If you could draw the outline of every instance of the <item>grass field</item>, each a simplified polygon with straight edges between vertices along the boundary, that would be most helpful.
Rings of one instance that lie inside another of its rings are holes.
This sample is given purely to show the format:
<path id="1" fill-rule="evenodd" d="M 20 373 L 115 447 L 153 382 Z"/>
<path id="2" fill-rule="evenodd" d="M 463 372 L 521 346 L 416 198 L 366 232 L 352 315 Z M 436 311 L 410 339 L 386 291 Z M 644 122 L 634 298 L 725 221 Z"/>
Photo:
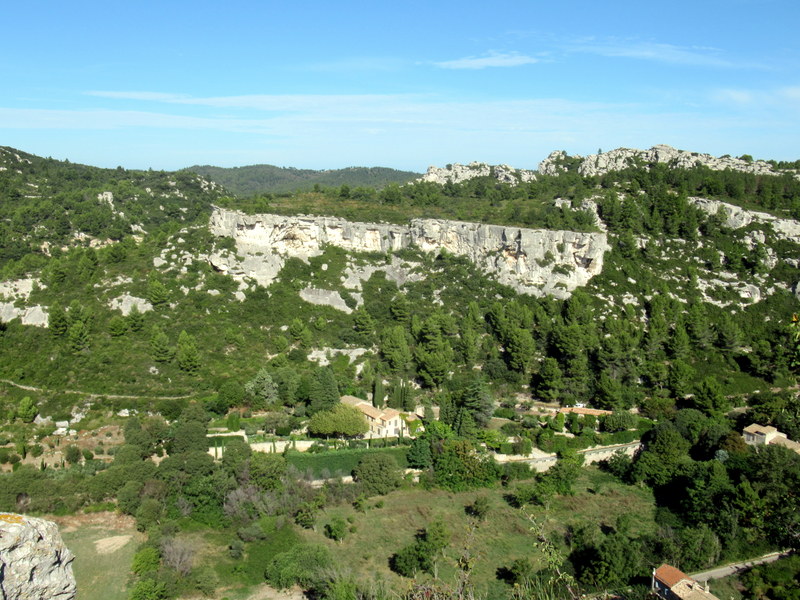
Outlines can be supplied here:
<path id="1" fill-rule="evenodd" d="M 77 583 L 77 597 L 81 600 L 126 600 L 128 596 L 128 576 L 133 556 L 137 546 L 141 540 L 141 535 L 135 529 L 132 519 L 126 519 L 112 513 L 98 513 L 90 515 L 80 515 L 52 518 L 58 522 L 64 542 L 74 555 L 73 570 Z"/>
<path id="2" fill-rule="evenodd" d="M 634 531 L 651 531 L 655 526 L 652 518 L 654 503 L 650 490 L 620 484 L 613 477 L 590 466 L 583 471 L 574 496 L 555 499 L 549 507 L 531 507 L 524 510 L 511 507 L 502 497 L 510 490 L 501 488 L 452 493 L 440 490 L 403 489 L 386 496 L 371 498 L 367 512 L 362 513 L 349 506 L 331 507 L 319 516 L 315 531 L 305 530 L 301 532 L 307 541 L 327 544 L 339 559 L 343 570 L 350 570 L 364 580 L 381 581 L 389 588 L 399 590 L 409 585 L 408 580 L 390 571 L 388 564 L 391 556 L 403 547 L 412 543 L 416 532 L 438 518 L 443 520 L 451 535 L 449 546 L 438 563 L 438 575 L 445 581 L 452 581 L 456 574 L 456 561 L 468 545 L 475 562 L 472 579 L 478 591 L 488 599 L 502 597 L 507 594 L 507 585 L 497 579 L 497 570 L 511 565 L 516 558 L 529 558 L 536 564 L 541 564 L 535 536 L 531 533 L 532 520 L 539 525 L 566 551 L 563 540 L 568 526 L 586 522 L 613 525 L 619 515 L 634 514 L 640 517 L 634 525 Z M 339 544 L 323 537 L 324 527 L 335 515 L 351 520 L 356 529 Z M 464 509 L 479 496 L 486 497 L 491 508 L 486 519 L 470 536 L 470 520 Z M 384 505 L 379 508 L 374 505 L 382 500 Z"/>

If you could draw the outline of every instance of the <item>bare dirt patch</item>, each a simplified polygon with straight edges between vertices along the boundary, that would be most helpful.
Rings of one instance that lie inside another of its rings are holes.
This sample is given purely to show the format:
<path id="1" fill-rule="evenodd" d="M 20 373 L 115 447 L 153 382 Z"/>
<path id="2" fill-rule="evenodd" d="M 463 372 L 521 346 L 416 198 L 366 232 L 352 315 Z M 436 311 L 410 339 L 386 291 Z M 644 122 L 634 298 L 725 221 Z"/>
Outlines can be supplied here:
<path id="1" fill-rule="evenodd" d="M 131 540 L 132 535 L 127 535 L 113 536 L 97 540 L 94 543 L 97 554 L 109 554 L 115 552 L 123 547 Z"/>
<path id="2" fill-rule="evenodd" d="M 96 512 L 98 513 L 80 514 L 61 516 L 51 516 L 46 518 L 57 523 L 62 533 L 74 531 L 79 528 L 90 527 L 94 527 L 122 531 L 135 529 L 135 521 L 133 517 L 110 512 Z"/>
<path id="3" fill-rule="evenodd" d="M 278 590 L 265 584 L 248 597 L 247 600 L 305 600 L 307 598 L 299 588 L 293 588 L 286 590 Z"/>

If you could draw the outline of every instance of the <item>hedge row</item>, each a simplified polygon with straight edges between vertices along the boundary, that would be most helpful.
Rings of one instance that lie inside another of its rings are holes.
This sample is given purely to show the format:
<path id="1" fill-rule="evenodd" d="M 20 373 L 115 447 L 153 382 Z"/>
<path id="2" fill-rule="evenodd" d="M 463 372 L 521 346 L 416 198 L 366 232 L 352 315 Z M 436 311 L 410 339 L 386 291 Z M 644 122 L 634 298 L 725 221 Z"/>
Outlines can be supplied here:
<path id="1" fill-rule="evenodd" d="M 406 454 L 408 447 L 395 447 L 393 448 L 369 449 L 349 449 L 310 454 L 293 451 L 288 451 L 285 455 L 288 463 L 304 473 L 310 472 L 314 478 L 342 476 L 350 475 L 353 469 L 364 455 L 380 453 L 387 454 L 393 457 L 401 468 L 407 468 Z"/>

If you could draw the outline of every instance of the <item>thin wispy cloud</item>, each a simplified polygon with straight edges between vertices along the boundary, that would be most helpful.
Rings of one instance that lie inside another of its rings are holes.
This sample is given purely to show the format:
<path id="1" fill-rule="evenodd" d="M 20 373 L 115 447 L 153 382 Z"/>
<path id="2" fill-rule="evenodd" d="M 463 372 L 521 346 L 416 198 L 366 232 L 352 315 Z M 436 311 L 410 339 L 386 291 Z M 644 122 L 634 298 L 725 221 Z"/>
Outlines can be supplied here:
<path id="1" fill-rule="evenodd" d="M 709 139 L 751 126 L 740 109 L 720 110 L 711 117 L 696 106 L 670 102 L 658 106 L 651 102 L 597 102 L 560 98 L 472 100 L 445 95 L 401 94 L 345 95 L 306 94 L 290 95 L 195 96 L 178 93 L 143 91 L 95 91 L 85 101 L 94 103 L 103 98 L 105 106 L 91 108 L 84 106 L 71 110 L 0 107 L 0 130 L 41 132 L 53 139 L 76 130 L 92 131 L 100 144 L 136 139 L 141 131 L 165 132 L 164 139 L 179 138 L 165 133 L 178 131 L 192 136 L 195 146 L 189 150 L 164 147 L 161 160 L 175 168 L 200 161 L 226 160 L 218 147 L 221 140 L 234 140 L 246 164 L 244 148 L 263 162 L 330 168 L 352 164 L 389 164 L 420 170 L 431 164 L 478 159 L 530 168 L 554 148 L 566 148 L 581 154 L 605 146 L 647 147 L 660 142 L 709 152 Z M 424 165 L 409 161 L 403 148 L 425 146 Z M 786 104 L 797 106 L 798 86 L 779 89 Z M 131 110 L 128 103 L 138 98 L 148 109 Z M 794 133 L 791 127 L 783 131 L 784 137 Z"/>
<path id="2" fill-rule="evenodd" d="M 136 91 L 89 91 L 85 95 L 122 100 L 146 100 L 168 104 L 197 106 L 204 107 L 286 112 L 312 110 L 323 107 L 331 111 L 341 108 L 377 106 L 391 103 L 400 105 L 418 100 L 421 96 L 409 94 L 255 94 L 246 95 L 198 97 L 180 94 Z"/>
<path id="3" fill-rule="evenodd" d="M 771 110 L 800 110 L 800 86 L 790 86 L 771 89 L 757 89 L 731 88 L 719 89 L 711 93 L 710 97 L 713 101 L 730 106 L 742 108 L 749 108 L 754 107 Z"/>
<path id="4" fill-rule="evenodd" d="M 488 68 L 505 67 L 517 67 L 541 62 L 540 58 L 514 52 L 491 52 L 484 56 L 477 57 L 471 56 L 453 60 L 439 62 L 435 62 L 434 65 L 440 68 L 449 69 L 464 69 L 475 70 Z"/>
<path id="5" fill-rule="evenodd" d="M 657 62 L 674 65 L 723 68 L 764 68 L 764 66 L 751 62 L 742 62 L 723 57 L 722 51 L 716 48 L 699 46 L 681 46 L 672 44 L 634 40 L 602 39 L 589 39 L 582 41 L 567 44 L 567 51 L 586 53 L 615 58 L 627 58 Z"/>
<path id="6" fill-rule="evenodd" d="M 188 96 L 170 93 L 142 91 L 88 91 L 85 95 L 115 99 L 135 100 L 140 101 L 167 102 L 179 102 L 188 98 Z"/>

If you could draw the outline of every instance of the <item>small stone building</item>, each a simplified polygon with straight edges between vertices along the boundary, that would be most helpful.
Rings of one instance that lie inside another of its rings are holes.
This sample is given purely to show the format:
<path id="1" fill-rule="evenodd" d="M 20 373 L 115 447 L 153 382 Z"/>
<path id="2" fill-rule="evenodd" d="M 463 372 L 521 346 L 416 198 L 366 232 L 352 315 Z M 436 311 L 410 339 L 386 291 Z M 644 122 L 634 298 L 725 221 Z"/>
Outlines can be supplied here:
<path id="1" fill-rule="evenodd" d="M 717 596 L 711 594 L 707 585 L 702 584 L 671 565 L 665 564 L 653 571 L 651 589 L 656 596 L 665 600 L 720 600 Z"/>
<path id="2" fill-rule="evenodd" d="M 340 402 L 354 407 L 364 414 L 370 428 L 369 437 L 414 437 L 413 433 L 408 422 L 420 419 L 415 413 L 403 413 L 391 408 L 378 409 L 368 402 L 362 399 L 353 396 L 345 395 L 340 398 Z"/>
<path id="3" fill-rule="evenodd" d="M 800 443 L 788 439 L 786 435 L 775 428 L 771 426 L 763 426 L 755 423 L 750 425 L 743 430 L 743 436 L 746 443 L 750 445 L 778 445 L 786 447 L 800 454 Z"/>

